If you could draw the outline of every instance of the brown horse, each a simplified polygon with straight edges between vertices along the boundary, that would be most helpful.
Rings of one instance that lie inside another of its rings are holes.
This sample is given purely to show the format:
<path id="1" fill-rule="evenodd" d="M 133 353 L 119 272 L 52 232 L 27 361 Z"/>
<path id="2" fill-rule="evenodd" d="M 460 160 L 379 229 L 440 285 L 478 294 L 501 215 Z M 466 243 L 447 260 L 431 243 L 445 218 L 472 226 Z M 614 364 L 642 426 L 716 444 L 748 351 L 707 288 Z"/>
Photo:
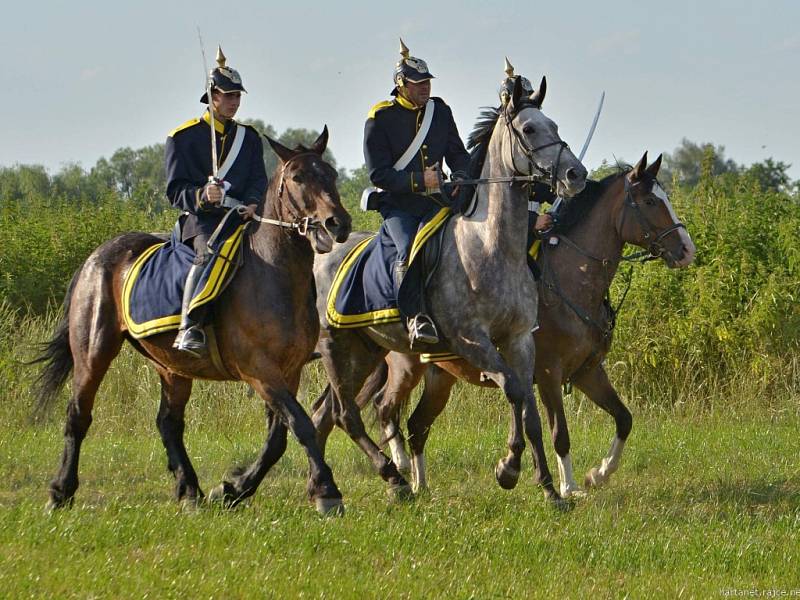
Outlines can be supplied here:
<path id="1" fill-rule="evenodd" d="M 540 264 L 543 273 L 539 286 L 539 328 L 533 333 L 536 347 L 535 378 L 547 414 L 558 459 L 562 497 L 582 493 L 572 474 L 569 437 L 562 399 L 562 384 L 570 381 L 616 420 L 616 435 L 607 457 L 586 474 L 586 485 L 602 485 L 617 468 L 623 447 L 632 427 L 632 416 L 609 381 L 602 363 L 611 346 L 614 315 L 608 300 L 609 287 L 619 265 L 626 242 L 648 249 L 652 256 L 660 256 L 671 268 L 684 267 L 693 260 L 695 248 L 684 227 L 677 219 L 666 195 L 655 179 L 661 163 L 661 156 L 647 169 L 647 153 L 630 172 L 612 175 L 600 182 L 590 182 L 584 192 L 565 207 L 555 236 L 559 241 L 558 245 L 543 244 Z M 445 407 L 452 387 L 459 378 L 476 385 L 494 386 L 480 371 L 461 359 L 427 366 L 414 357 L 393 352 L 387 356 L 388 369 L 377 369 L 359 396 L 359 404 L 364 405 L 373 397 L 396 464 L 412 471 L 414 491 L 426 488 L 424 448 L 433 422 Z M 413 455 L 410 464 L 397 423 L 403 406 L 424 374 L 425 386 L 421 399 L 408 421 L 409 444 Z M 323 441 L 330 427 L 319 432 Z"/>
<path id="2" fill-rule="evenodd" d="M 178 500 L 196 502 L 204 496 L 183 442 L 185 407 L 190 396 L 193 378 L 246 381 L 265 401 L 269 432 L 259 456 L 251 465 L 213 491 L 212 495 L 230 506 L 253 494 L 265 475 L 285 451 L 287 426 L 307 452 L 310 468 L 307 492 L 319 511 L 341 510 L 341 495 L 319 449 L 313 424 L 295 397 L 303 367 L 314 349 L 319 333 L 312 268 L 314 253 L 329 252 L 334 240 L 344 242 L 351 232 L 351 218 L 339 201 L 335 170 L 321 158 L 328 141 L 327 127 L 310 148 L 289 149 L 269 139 L 281 162 L 251 231 L 243 243 L 243 263 L 237 275 L 215 304 L 214 326 L 224 373 L 207 358 L 198 359 L 172 349 L 174 331 L 134 341 L 125 328 L 122 309 L 122 285 L 129 268 L 143 251 L 163 239 L 147 233 L 126 233 L 97 247 L 74 276 L 64 302 L 64 316 L 37 361 L 46 363 L 38 379 L 38 396 L 40 409 L 49 404 L 74 368 L 71 399 L 67 408 L 64 449 L 59 471 L 49 486 L 50 508 L 71 505 L 78 485 L 78 463 L 81 444 L 92 421 L 91 412 L 98 387 L 125 340 L 151 361 L 162 382 L 161 402 L 156 422 L 167 453 L 168 465 L 175 478 Z"/>

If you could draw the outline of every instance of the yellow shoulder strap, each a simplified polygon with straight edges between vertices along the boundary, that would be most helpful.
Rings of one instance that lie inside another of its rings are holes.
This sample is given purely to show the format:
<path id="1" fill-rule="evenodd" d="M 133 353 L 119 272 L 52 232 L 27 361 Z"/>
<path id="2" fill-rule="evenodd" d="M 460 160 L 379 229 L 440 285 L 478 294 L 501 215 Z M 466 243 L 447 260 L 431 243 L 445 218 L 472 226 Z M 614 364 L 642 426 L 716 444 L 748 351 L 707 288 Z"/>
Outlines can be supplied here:
<path id="1" fill-rule="evenodd" d="M 374 105 L 371 109 L 368 115 L 368 119 L 374 119 L 376 114 L 380 111 L 393 105 L 393 101 L 389 100 L 385 100 L 387 101 L 382 101 Z"/>
<path id="2" fill-rule="evenodd" d="M 177 133 L 194 125 L 200 122 L 200 118 L 194 118 L 185 122 L 171 131 L 168 135 L 168 137 L 173 137 Z"/>

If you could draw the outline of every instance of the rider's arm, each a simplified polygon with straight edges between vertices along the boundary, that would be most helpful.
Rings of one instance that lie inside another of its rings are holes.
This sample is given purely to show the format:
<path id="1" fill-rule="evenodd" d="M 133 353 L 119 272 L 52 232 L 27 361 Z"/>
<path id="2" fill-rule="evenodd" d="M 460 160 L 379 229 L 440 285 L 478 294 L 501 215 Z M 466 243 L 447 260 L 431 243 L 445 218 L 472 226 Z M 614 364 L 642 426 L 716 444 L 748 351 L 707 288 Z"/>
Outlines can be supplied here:
<path id="1" fill-rule="evenodd" d="M 450 170 L 454 176 L 461 178 L 466 178 L 469 170 L 470 156 L 466 149 L 457 129 L 451 110 L 446 104 L 442 103 L 444 108 L 448 111 L 450 125 L 449 126 L 447 145 L 445 155 L 445 159 Z"/>
<path id="2" fill-rule="evenodd" d="M 205 194 L 205 182 L 201 185 L 197 185 L 196 178 L 193 180 L 188 161 L 181 147 L 171 135 L 166 141 L 165 148 L 165 168 L 167 184 L 166 194 L 173 207 L 196 214 L 207 206 L 208 199 Z"/>
<path id="3" fill-rule="evenodd" d="M 424 193 L 425 189 L 424 175 L 422 171 L 396 171 L 393 166 L 395 161 L 392 156 L 387 134 L 376 118 L 369 118 L 365 124 L 364 145 L 365 161 L 372 184 L 387 191 L 397 193 Z"/>

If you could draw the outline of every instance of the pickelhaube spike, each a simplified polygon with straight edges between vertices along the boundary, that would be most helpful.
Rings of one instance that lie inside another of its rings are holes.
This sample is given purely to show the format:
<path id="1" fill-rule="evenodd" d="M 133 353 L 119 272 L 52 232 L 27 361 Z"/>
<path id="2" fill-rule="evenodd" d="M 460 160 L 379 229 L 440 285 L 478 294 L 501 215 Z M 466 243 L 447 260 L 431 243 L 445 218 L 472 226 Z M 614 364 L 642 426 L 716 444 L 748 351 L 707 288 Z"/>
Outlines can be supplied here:
<path id="1" fill-rule="evenodd" d="M 408 48 L 404 43 L 401 37 L 400 40 L 400 53 L 402 57 L 402 59 L 408 59 L 410 54 L 410 52 Z"/>
<path id="2" fill-rule="evenodd" d="M 514 75 L 514 68 L 507 57 L 505 57 L 505 72 L 508 78 L 515 76 Z"/>
<path id="3" fill-rule="evenodd" d="M 222 51 L 221 46 L 218 45 L 216 56 L 217 67 L 210 71 L 209 76 L 209 82 L 211 91 L 217 91 L 224 94 L 234 92 L 246 92 L 240 75 L 237 70 L 226 65 L 226 57 Z M 209 100 L 207 90 L 201 97 L 200 101 L 207 104 Z"/>
<path id="4" fill-rule="evenodd" d="M 216 56 L 216 60 L 219 68 L 225 68 L 226 64 L 226 58 L 222 51 L 221 46 L 218 45 Z"/>

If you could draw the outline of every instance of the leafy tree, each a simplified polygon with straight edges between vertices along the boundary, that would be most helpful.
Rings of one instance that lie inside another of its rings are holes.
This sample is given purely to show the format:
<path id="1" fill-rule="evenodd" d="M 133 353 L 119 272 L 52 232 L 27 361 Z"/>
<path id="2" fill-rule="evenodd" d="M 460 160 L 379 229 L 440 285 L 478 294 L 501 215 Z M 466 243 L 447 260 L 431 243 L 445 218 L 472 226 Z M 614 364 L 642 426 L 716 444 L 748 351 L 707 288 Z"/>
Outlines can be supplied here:
<path id="1" fill-rule="evenodd" d="M 702 164 L 705 156 L 710 152 L 713 157 L 710 174 L 715 176 L 725 173 L 735 173 L 739 171 L 739 166 L 732 160 L 724 158 L 724 146 L 715 146 L 710 143 L 704 143 L 698 144 L 683 137 L 681 145 L 672 152 L 664 154 L 664 163 L 661 174 L 660 179 L 668 183 L 674 180 L 682 185 L 692 187 L 699 183 L 702 173 Z"/>
<path id="2" fill-rule="evenodd" d="M 791 165 L 780 161 L 774 161 L 771 157 L 762 162 L 753 163 L 745 172 L 749 176 L 757 180 L 762 190 L 767 191 L 791 191 L 794 184 L 787 172 Z"/>

